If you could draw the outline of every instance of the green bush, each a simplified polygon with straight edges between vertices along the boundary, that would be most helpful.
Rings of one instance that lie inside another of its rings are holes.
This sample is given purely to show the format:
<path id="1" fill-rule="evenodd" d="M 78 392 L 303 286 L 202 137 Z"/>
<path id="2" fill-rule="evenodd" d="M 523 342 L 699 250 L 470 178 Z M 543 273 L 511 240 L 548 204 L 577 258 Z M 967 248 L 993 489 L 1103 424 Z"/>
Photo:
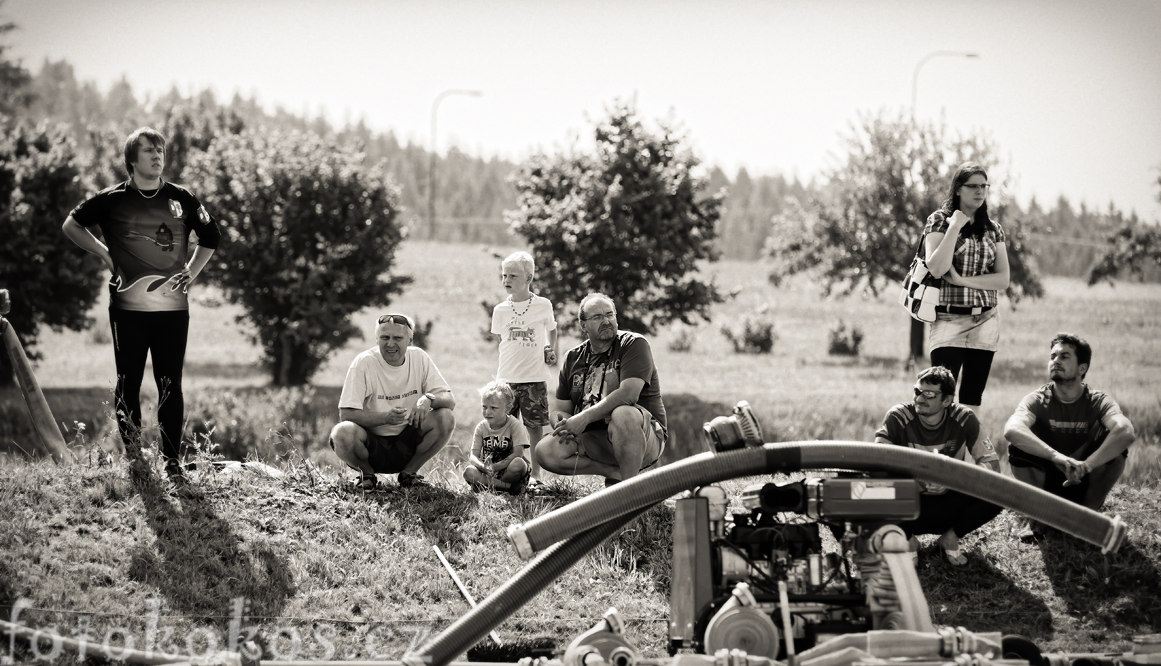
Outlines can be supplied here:
<path id="1" fill-rule="evenodd" d="M 778 337 L 774 327 L 774 319 L 765 311 L 744 316 L 739 332 L 727 325 L 722 325 L 721 332 L 733 345 L 735 352 L 740 353 L 762 354 L 771 352 Z"/>
<path id="2" fill-rule="evenodd" d="M 696 341 L 697 333 L 697 328 L 686 326 L 681 326 L 676 329 L 674 334 L 669 340 L 667 346 L 670 351 L 682 353 L 689 352 L 693 347 Z"/>
<path id="3" fill-rule="evenodd" d="M 205 271 L 206 278 L 222 287 L 227 298 L 241 305 L 254 329 L 254 342 L 263 350 L 263 360 L 276 386 L 304 385 L 331 352 L 359 331 L 351 322 L 351 315 L 365 307 L 386 305 L 411 279 L 391 273 L 402 234 L 396 221 L 400 196 L 382 168 L 366 169 L 358 152 L 334 146 L 311 134 L 246 130 L 239 134 L 225 134 L 215 139 L 209 150 L 192 154 L 185 171 L 191 186 L 222 224 L 224 240 Z"/>
<path id="4" fill-rule="evenodd" d="M 585 293 L 602 292 L 613 298 L 621 328 L 647 334 L 674 320 L 690 323 L 695 317 L 708 321 L 710 305 L 723 300 L 714 282 L 704 280 L 697 268 L 704 262 L 716 260 L 718 254 L 714 244 L 724 193 L 713 191 L 682 133 L 664 125 L 655 131 L 647 127 L 632 106 L 616 105 L 594 129 L 592 152 L 575 149 L 566 154 L 532 156 L 514 176 L 519 208 L 505 213 L 513 230 L 527 240 L 537 261 L 536 292 L 550 299 L 560 311 L 572 311 Z M 574 323 L 568 320 L 560 322 L 566 329 Z"/>
<path id="5" fill-rule="evenodd" d="M 321 449 L 325 449 L 330 430 L 338 420 L 337 396 L 313 387 L 286 387 L 187 393 L 186 415 L 187 419 L 186 435 L 195 447 L 211 455 L 233 460 L 255 459 L 270 463 L 295 456 L 307 457 Z"/>
<path id="6" fill-rule="evenodd" d="M 847 325 L 845 321 L 839 320 L 829 331 L 828 353 L 832 355 L 847 356 L 858 356 L 864 336 L 862 329 L 856 325 Z"/>
<path id="7" fill-rule="evenodd" d="M 102 285 L 100 260 L 82 251 L 62 235 L 61 226 L 71 209 L 84 199 L 87 187 L 78 165 L 76 145 L 61 127 L 48 128 L 42 123 L 37 129 L 0 117 L 0 240 L 0 287 L 11 291 L 11 311 L 7 316 L 31 360 L 37 359 L 36 343 L 42 328 L 82 330 L 93 322 L 86 314 L 99 295 Z M 14 384 L 14 378 L 8 354 L 0 352 L 0 386 Z"/>
<path id="8" fill-rule="evenodd" d="M 415 326 L 413 333 L 412 345 L 427 350 L 432 339 L 431 332 L 434 325 L 434 320 L 429 320 L 424 324 L 417 316 L 412 316 Z"/>

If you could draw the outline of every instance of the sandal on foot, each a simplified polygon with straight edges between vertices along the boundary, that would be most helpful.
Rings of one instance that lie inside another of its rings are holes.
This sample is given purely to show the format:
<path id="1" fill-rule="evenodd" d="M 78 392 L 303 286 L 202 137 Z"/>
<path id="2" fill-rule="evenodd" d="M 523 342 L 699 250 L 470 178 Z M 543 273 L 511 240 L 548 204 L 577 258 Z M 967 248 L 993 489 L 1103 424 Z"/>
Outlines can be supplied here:
<path id="1" fill-rule="evenodd" d="M 378 488 L 378 481 L 375 474 L 369 474 L 363 473 L 356 485 L 357 490 L 372 491 Z"/>
<path id="2" fill-rule="evenodd" d="M 955 566 L 962 566 L 967 563 L 967 559 L 960 549 L 944 549 L 944 553 L 949 563 Z"/>
<path id="3" fill-rule="evenodd" d="M 428 483 L 425 481 L 423 476 L 416 473 L 399 472 L 397 481 L 399 486 L 404 488 L 413 487 L 430 487 Z"/>
<path id="4" fill-rule="evenodd" d="M 938 539 L 938 544 L 944 553 L 948 561 L 954 566 L 961 566 L 967 563 L 967 559 L 960 549 L 960 544 L 957 534 L 952 530 L 948 530 Z"/>

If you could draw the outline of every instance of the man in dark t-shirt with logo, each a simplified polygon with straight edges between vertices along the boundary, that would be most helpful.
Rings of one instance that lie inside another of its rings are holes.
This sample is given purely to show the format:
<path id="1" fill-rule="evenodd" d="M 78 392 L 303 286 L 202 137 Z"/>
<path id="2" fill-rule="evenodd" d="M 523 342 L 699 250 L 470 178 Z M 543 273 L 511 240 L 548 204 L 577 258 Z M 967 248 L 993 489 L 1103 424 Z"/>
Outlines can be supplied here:
<path id="1" fill-rule="evenodd" d="M 121 437 L 127 446 L 139 446 L 141 416 L 139 393 L 147 354 L 151 355 L 159 395 L 157 416 L 161 431 L 160 448 L 170 480 L 179 485 L 185 481 L 178 459 L 184 413 L 182 375 L 189 323 L 188 287 L 201 272 L 220 241 L 220 231 L 214 219 L 188 189 L 160 179 L 164 164 L 165 138 L 152 128 L 140 128 L 128 136 L 123 152 L 129 179 L 102 191 L 74 208 L 61 227 L 66 236 L 81 248 L 101 258 L 111 273 L 109 316 L 118 377 L 115 392 L 115 406 Z M 98 227 L 104 243 L 89 230 Z M 196 234 L 198 243 L 191 248 L 190 233 Z"/>
<path id="2" fill-rule="evenodd" d="M 998 472 L 999 458 L 991 443 L 981 435 L 980 423 L 972 410 L 954 402 L 956 379 L 947 368 L 936 366 L 918 373 L 913 402 L 896 405 L 889 410 L 875 436 L 875 443 L 897 445 L 960 459 L 965 448 L 976 463 Z M 918 546 L 914 534 L 940 534 L 939 544 L 950 563 L 957 566 L 967 564 L 959 546 L 959 539 L 992 519 L 1001 511 L 1001 507 L 980 499 L 930 483 L 921 483 L 920 514 L 916 520 L 899 523 L 910 539 L 913 552 Z"/>
<path id="3" fill-rule="evenodd" d="M 657 463 L 664 451 L 666 440 L 666 416 L 656 370 L 648 341 L 636 333 L 618 330 L 615 307 L 611 297 L 594 292 L 582 299 L 577 312 L 584 342 L 566 353 L 560 372 L 550 414 L 553 431 L 539 442 L 534 450 L 538 460 L 545 469 L 561 475 L 603 475 L 606 486 L 634 476 Z"/>
<path id="4" fill-rule="evenodd" d="M 1091 362 L 1091 347 L 1084 339 L 1069 333 L 1058 333 L 1050 343 L 1049 375 L 1051 381 L 1024 398 L 1006 423 L 1004 435 L 1010 444 L 1010 461 L 1015 478 L 1094 510 L 1099 510 L 1124 469 L 1128 448 L 1136 438 L 1132 424 L 1112 398 L 1103 392 L 1090 389 L 1083 381 Z"/>

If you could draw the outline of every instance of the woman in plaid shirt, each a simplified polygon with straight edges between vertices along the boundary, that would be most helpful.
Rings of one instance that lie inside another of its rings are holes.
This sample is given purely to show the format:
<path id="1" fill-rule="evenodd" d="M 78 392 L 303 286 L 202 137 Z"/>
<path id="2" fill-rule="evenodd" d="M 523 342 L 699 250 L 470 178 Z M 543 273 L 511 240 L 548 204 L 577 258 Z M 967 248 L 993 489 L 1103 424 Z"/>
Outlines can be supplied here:
<path id="1" fill-rule="evenodd" d="M 998 291 L 1008 288 L 1010 275 L 1005 233 L 999 224 L 989 218 L 986 200 L 988 185 L 986 171 L 977 164 L 968 161 L 957 169 L 943 206 L 928 217 L 923 233 L 927 265 L 932 275 L 943 278 L 936 320 L 930 327 L 929 347 L 932 364 L 947 367 L 959 380 L 958 402 L 976 412 L 980 406 L 999 338 Z"/>

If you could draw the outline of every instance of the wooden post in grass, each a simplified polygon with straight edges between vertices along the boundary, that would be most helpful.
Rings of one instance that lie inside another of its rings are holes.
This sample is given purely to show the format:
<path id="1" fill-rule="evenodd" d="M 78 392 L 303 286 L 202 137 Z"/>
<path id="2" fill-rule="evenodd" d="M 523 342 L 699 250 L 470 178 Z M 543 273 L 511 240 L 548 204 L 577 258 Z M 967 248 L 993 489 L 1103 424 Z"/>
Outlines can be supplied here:
<path id="1" fill-rule="evenodd" d="M 12 364 L 18 384 L 23 395 L 36 436 L 39 450 L 50 455 L 58 462 L 73 462 L 72 452 L 68 449 L 37 381 L 25 352 L 10 322 L 4 316 L 12 309 L 7 289 L 0 289 L 0 334 Z"/>
<path id="2" fill-rule="evenodd" d="M 477 605 L 473 597 L 462 582 L 438 546 L 433 544 L 432 548 L 458 588 L 461 594 L 468 603 L 470 607 L 474 609 Z M 497 646 L 504 645 L 499 636 L 494 630 L 488 634 Z"/>

